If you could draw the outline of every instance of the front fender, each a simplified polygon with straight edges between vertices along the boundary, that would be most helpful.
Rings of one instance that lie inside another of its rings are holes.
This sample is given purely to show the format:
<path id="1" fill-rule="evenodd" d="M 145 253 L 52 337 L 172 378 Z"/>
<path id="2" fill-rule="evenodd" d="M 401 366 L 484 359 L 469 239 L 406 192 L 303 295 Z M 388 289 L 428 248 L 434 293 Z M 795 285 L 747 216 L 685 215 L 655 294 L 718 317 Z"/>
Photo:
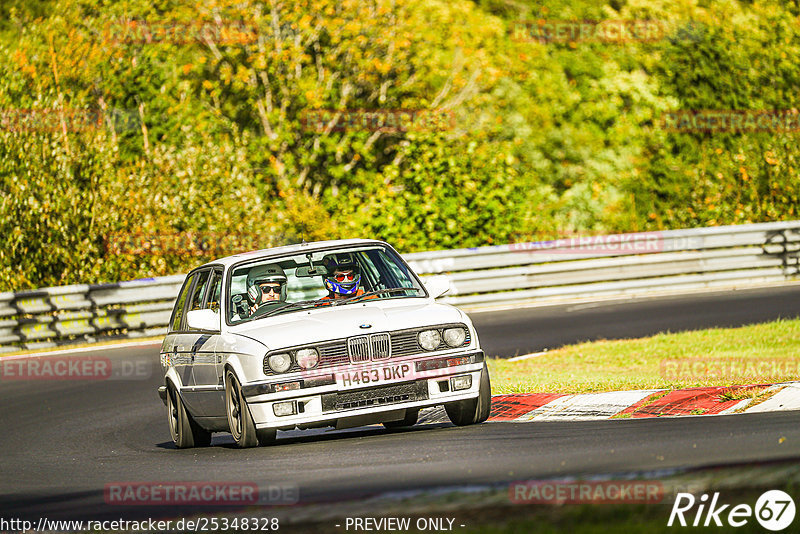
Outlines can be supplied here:
<path id="1" fill-rule="evenodd" d="M 252 362 L 248 361 L 256 358 L 256 356 L 237 354 L 229 356 L 225 362 L 223 374 L 223 384 L 224 382 L 224 376 L 229 369 L 233 371 L 241 384 L 254 380 L 254 376 L 252 373 Z M 248 375 L 247 370 L 251 371 Z"/>
<path id="2" fill-rule="evenodd" d="M 248 336 L 228 333 L 220 337 L 220 341 L 217 347 L 217 352 L 225 355 L 223 371 L 223 381 L 225 369 L 233 369 L 241 384 L 263 379 L 263 357 L 268 351 L 267 345 Z"/>
<path id="3" fill-rule="evenodd" d="M 460 315 L 462 320 L 467 326 L 470 332 L 470 335 L 474 345 L 471 347 L 477 350 L 481 350 L 481 347 L 476 328 L 474 326 L 470 318 L 463 310 L 456 308 Z"/>

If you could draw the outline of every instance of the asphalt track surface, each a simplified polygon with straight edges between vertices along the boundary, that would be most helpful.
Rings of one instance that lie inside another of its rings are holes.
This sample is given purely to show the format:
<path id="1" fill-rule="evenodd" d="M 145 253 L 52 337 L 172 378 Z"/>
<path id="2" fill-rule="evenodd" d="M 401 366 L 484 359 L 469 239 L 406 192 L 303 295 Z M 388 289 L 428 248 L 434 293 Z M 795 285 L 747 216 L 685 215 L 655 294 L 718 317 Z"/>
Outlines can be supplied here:
<path id="1" fill-rule="evenodd" d="M 734 327 L 786 318 L 800 318 L 800 284 L 785 287 L 719 291 L 652 298 L 635 298 L 602 302 L 535 307 L 492 312 L 471 314 L 483 347 L 488 355 L 506 357 L 535 352 L 583 341 L 645 337 L 662 332 L 675 332 L 716 327 Z"/>
<path id="2" fill-rule="evenodd" d="M 160 381 L 156 346 L 101 350 L 115 365 L 134 364 L 141 372 L 129 379 L 86 381 L 0 381 L 0 436 L 0 518 L 135 519 L 169 517 L 216 511 L 208 507 L 143 505 L 123 506 L 106 504 L 103 492 L 105 484 L 140 481 L 196 481 L 251 482 L 262 488 L 273 484 L 298 485 L 301 504 L 367 497 L 379 493 L 459 485 L 486 484 L 559 476 L 575 476 L 795 459 L 800 458 L 800 412 L 632 420 L 626 419 L 588 422 L 492 423 L 458 429 L 448 424 L 428 425 L 392 432 L 376 427 L 321 433 L 280 433 L 276 446 L 237 450 L 228 434 L 216 434 L 210 448 L 175 450 L 169 437 L 165 408 L 154 392 Z M 477 314 L 473 315 L 487 353 L 508 356 L 584 339 L 638 336 L 666 330 L 736 325 L 800 315 L 800 288 L 787 288 L 652 299 L 579 307 L 561 306 Z"/>

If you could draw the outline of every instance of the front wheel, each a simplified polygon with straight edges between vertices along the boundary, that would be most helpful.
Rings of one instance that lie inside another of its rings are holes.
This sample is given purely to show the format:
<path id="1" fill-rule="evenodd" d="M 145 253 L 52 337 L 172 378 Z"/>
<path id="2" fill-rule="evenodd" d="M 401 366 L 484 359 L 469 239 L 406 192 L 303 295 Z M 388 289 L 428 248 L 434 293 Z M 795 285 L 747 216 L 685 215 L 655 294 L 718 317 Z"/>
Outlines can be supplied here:
<path id="1" fill-rule="evenodd" d="M 253 447 L 258 445 L 255 429 L 249 409 L 241 392 L 240 384 L 237 378 L 233 372 L 229 370 L 226 373 L 225 386 L 226 410 L 228 421 L 230 431 L 237 445 L 242 448 Z"/>
<path id="2" fill-rule="evenodd" d="M 200 427 L 190 416 L 178 392 L 174 386 L 168 384 L 167 391 L 167 399 L 168 419 L 171 436 L 177 448 L 189 448 L 197 446 L 206 446 L 210 445 L 211 439 L 211 433 Z"/>
<path id="3" fill-rule="evenodd" d="M 487 420 L 490 414 L 491 396 L 491 389 L 488 369 L 485 362 L 480 377 L 479 395 L 477 398 L 460 401 L 451 402 L 444 405 L 446 412 L 452 423 L 458 426 L 463 426 L 481 423 Z"/>
<path id="4" fill-rule="evenodd" d="M 249 408 L 244 397 L 241 392 L 240 382 L 233 371 L 229 370 L 226 372 L 225 387 L 226 410 L 230 432 L 239 448 L 247 448 L 272 443 L 276 438 L 276 429 L 256 430 Z"/>

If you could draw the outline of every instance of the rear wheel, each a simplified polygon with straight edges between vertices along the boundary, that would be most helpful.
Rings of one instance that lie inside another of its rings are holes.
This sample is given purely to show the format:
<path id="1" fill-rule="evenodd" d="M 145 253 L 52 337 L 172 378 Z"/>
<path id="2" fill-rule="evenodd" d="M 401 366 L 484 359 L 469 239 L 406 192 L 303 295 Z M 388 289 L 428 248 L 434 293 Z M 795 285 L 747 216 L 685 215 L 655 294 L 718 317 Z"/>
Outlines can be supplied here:
<path id="1" fill-rule="evenodd" d="M 171 434 L 173 441 L 178 448 L 189 448 L 197 446 L 206 446 L 210 445 L 211 439 L 211 433 L 199 426 L 191 417 L 187 411 L 177 390 L 172 385 L 168 385 L 167 392 L 167 398 L 168 420 Z"/>
<path id="2" fill-rule="evenodd" d="M 404 419 L 395 421 L 384 422 L 382 423 L 385 428 L 390 429 L 413 426 L 418 422 L 419 409 L 410 409 L 412 408 L 406 410 Z"/>
<path id="3" fill-rule="evenodd" d="M 242 448 L 247 448 L 272 443 L 276 437 L 276 429 L 256 430 L 249 408 L 244 397 L 241 392 L 240 382 L 233 371 L 229 370 L 226 373 L 225 386 L 226 412 L 230 431 L 237 445 Z"/>
<path id="4" fill-rule="evenodd" d="M 488 370 L 485 362 L 480 376 L 479 397 L 462 401 L 457 401 L 445 404 L 445 410 L 452 423 L 458 426 L 463 426 L 481 423 L 487 420 L 490 414 L 491 396 L 491 388 Z"/>

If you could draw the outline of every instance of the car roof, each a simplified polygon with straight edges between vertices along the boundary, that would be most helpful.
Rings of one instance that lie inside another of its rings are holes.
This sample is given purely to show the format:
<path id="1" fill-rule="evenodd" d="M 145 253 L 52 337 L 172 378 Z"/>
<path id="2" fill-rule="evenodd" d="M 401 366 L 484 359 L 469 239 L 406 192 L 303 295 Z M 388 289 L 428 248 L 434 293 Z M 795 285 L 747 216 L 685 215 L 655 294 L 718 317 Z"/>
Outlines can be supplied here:
<path id="1" fill-rule="evenodd" d="M 307 242 L 240 253 L 215 260 L 214 260 L 197 268 L 213 265 L 221 265 L 227 268 L 244 260 L 257 259 L 285 255 L 316 251 L 333 247 L 372 244 L 387 244 L 381 240 L 367 239 L 343 239 L 341 240 L 334 240 Z"/>

